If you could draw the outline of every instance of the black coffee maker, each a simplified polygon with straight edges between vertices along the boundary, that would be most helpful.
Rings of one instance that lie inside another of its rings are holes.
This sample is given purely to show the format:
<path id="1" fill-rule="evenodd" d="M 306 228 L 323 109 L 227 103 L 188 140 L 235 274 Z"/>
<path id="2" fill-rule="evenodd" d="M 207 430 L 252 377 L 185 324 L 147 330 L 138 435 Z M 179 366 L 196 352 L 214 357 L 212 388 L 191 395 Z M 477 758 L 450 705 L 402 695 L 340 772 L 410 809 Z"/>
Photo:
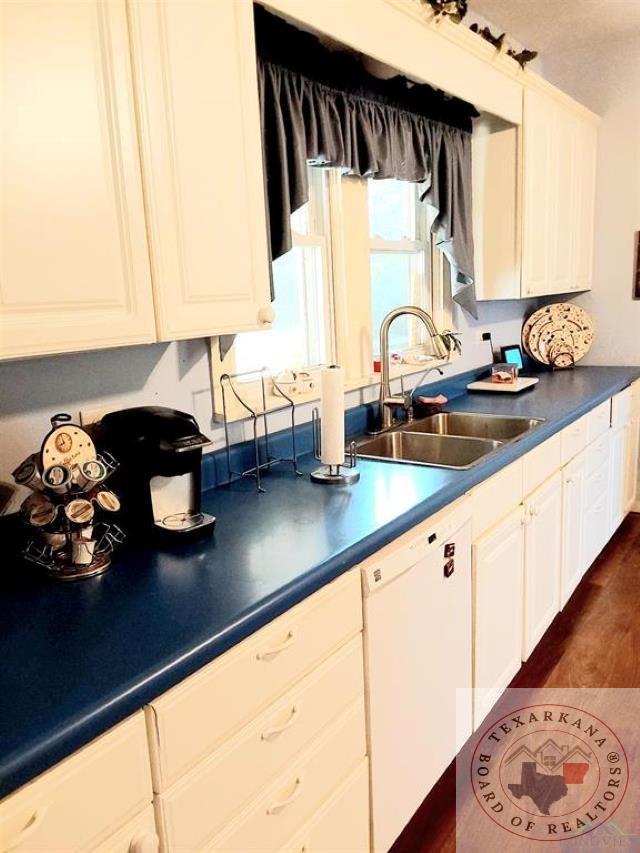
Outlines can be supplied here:
<path id="1" fill-rule="evenodd" d="M 121 410 L 107 414 L 101 420 L 99 429 L 101 445 L 111 453 L 120 465 L 116 475 L 118 482 L 114 484 L 122 499 L 123 522 L 130 537 L 160 536 L 176 540 L 193 535 L 212 533 L 216 518 L 201 511 L 201 472 L 202 448 L 210 444 L 210 440 L 201 433 L 194 417 L 187 413 L 159 406 L 146 406 Z"/>

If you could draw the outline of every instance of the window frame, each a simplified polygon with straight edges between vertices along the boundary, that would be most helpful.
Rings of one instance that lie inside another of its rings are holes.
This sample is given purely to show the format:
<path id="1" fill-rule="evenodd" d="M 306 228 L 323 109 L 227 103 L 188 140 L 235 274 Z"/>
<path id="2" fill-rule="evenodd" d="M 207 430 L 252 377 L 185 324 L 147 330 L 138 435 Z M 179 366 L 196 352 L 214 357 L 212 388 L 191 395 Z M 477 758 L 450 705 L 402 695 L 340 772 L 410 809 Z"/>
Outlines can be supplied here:
<path id="1" fill-rule="evenodd" d="M 370 236 L 367 179 L 346 175 L 335 169 L 310 167 L 310 194 L 320 194 L 326 231 L 324 235 L 310 235 L 292 231 L 292 245 L 321 246 L 324 274 L 325 348 L 328 363 L 339 363 L 345 368 L 345 387 L 346 391 L 362 389 L 363 401 L 375 398 L 375 386 L 379 385 L 380 375 L 373 370 L 375 344 L 372 339 L 372 309 L 370 259 L 372 248 L 385 245 L 382 251 L 406 251 L 405 245 L 424 249 L 426 285 L 429 289 L 431 307 L 426 306 L 438 329 L 452 328 L 452 305 L 443 256 L 430 236 L 428 206 L 416 199 L 416 212 L 425 236 L 423 240 L 401 241 L 381 241 Z M 220 338 L 210 338 L 210 346 L 214 420 L 221 420 L 222 412 L 220 381 L 222 374 L 237 372 L 233 345 L 222 361 L 220 357 Z M 391 379 L 415 375 L 418 379 L 426 365 L 404 364 L 391 365 Z M 267 412 L 281 409 L 287 405 L 273 388 L 268 387 Z M 294 398 L 297 403 L 310 403 L 319 399 L 319 381 L 312 391 Z M 230 421 L 247 419 L 246 409 L 233 404 L 227 414 Z M 249 399 L 262 411 L 257 385 L 253 381 L 254 391 L 248 391 Z M 433 360 L 430 365 L 441 366 L 458 357 L 454 354 L 447 359 Z M 321 365 L 310 365 L 305 367 L 317 380 Z M 402 352 L 407 355 L 422 351 L 422 344 L 417 344 Z"/>

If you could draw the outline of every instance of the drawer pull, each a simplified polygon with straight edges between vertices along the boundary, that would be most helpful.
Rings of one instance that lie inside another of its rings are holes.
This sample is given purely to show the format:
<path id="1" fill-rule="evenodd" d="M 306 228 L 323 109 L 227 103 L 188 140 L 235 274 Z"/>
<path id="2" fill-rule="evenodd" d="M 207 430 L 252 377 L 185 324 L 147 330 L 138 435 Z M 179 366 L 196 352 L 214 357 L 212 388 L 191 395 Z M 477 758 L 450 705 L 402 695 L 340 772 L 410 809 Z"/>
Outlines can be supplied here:
<path id="1" fill-rule="evenodd" d="M 294 802 L 300 795 L 302 791 L 303 780 L 301 776 L 298 776 L 295 781 L 294 789 L 289 797 L 284 800 L 275 802 L 267 808 L 266 815 L 275 815 Z"/>
<path id="2" fill-rule="evenodd" d="M 2 848 L 2 853 L 9 853 L 17 848 L 35 832 L 42 822 L 49 806 L 47 804 L 36 809 L 23 828 L 9 845 Z"/>
<path id="3" fill-rule="evenodd" d="M 267 740 L 272 739 L 288 729 L 296 722 L 299 716 L 299 709 L 294 705 L 291 710 L 289 718 L 284 724 L 266 729 L 261 733 L 261 740 Z"/>
<path id="4" fill-rule="evenodd" d="M 295 640 L 295 635 L 293 630 L 290 630 L 287 635 L 287 638 L 279 645 L 273 648 L 256 654 L 256 659 L 260 661 L 268 660 L 284 651 L 292 645 Z"/>

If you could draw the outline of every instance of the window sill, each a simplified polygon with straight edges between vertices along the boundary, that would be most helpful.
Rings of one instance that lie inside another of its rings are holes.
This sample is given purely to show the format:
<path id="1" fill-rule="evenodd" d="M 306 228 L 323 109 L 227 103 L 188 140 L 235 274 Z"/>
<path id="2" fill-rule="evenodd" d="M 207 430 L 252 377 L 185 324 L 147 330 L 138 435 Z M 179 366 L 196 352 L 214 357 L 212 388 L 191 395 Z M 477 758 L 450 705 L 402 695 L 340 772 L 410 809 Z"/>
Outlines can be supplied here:
<path id="1" fill-rule="evenodd" d="M 444 367 L 454 364 L 459 358 L 459 354 L 452 354 L 449 359 L 438 359 L 418 365 L 412 364 L 391 365 L 390 376 L 391 380 L 414 377 L 417 382 L 428 368 Z M 314 379 L 314 389 L 307 393 L 292 395 L 291 398 L 297 408 L 319 402 L 320 398 L 320 369 L 316 368 L 309 370 Z M 373 389 L 380 385 L 380 374 L 374 372 L 367 376 L 345 381 L 345 394 Z M 258 384 L 253 382 L 244 383 L 238 391 L 259 416 L 263 414 L 261 394 Z M 227 393 L 227 422 L 231 423 L 251 420 L 246 410 L 234 399 L 228 399 L 234 395 Z M 289 409 L 289 403 L 270 386 L 266 395 L 266 414 Z M 222 404 L 222 393 L 219 381 L 214 384 L 214 405 L 213 418 L 215 422 L 224 423 Z M 371 401 L 367 399 L 347 404 L 344 408 L 349 408 L 361 402 Z M 309 420 L 309 416 L 302 416 L 300 423 Z M 407 391 L 411 386 L 411 382 L 407 382 Z"/>

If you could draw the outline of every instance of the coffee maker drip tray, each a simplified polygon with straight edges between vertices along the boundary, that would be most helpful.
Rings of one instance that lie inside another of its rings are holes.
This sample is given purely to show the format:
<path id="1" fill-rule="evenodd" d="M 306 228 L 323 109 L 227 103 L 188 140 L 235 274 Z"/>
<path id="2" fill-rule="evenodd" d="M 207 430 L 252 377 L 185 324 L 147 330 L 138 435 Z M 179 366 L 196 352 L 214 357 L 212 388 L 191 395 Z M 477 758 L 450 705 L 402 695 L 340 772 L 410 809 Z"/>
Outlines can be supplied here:
<path id="1" fill-rule="evenodd" d="M 197 512 L 177 512 L 160 519 L 155 520 L 156 526 L 162 530 L 178 533 L 189 533 L 208 530 L 215 524 L 215 517 L 199 511 Z"/>

